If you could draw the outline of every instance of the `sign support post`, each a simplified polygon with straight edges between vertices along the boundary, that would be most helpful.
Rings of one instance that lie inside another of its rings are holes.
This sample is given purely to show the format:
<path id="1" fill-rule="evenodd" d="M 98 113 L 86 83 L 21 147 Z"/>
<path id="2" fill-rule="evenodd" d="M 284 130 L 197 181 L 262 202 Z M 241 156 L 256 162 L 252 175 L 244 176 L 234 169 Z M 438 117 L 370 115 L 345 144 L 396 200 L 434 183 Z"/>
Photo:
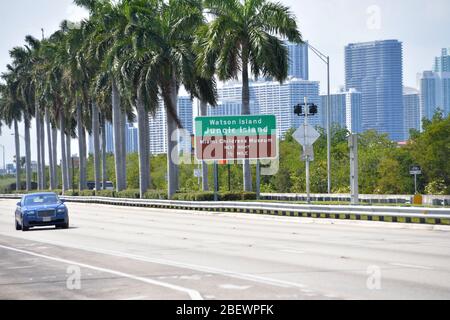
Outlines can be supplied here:
<path id="1" fill-rule="evenodd" d="M 214 201 L 216 201 L 217 203 L 219 196 L 218 197 L 219 188 L 219 180 L 218 173 L 219 175 L 218 169 L 218 165 L 217 161 L 214 161 Z"/>
<path id="2" fill-rule="evenodd" d="M 307 203 L 311 205 L 310 186 L 310 158 L 308 154 L 306 154 L 306 185 L 307 199 Z M 305 120 L 304 131 L 305 137 L 307 136 L 308 120 L 308 112 L 309 114 L 307 97 L 304 98 L 305 108 Z"/>
<path id="3" fill-rule="evenodd" d="M 358 169 L 359 171 L 358 162 L 358 136 L 355 134 L 350 134 L 349 138 L 350 158 L 350 178 L 351 200 L 351 205 L 359 205 L 359 182 Z"/>
<path id="4" fill-rule="evenodd" d="M 257 160 L 256 171 L 256 190 L 257 200 L 260 200 L 261 196 L 260 193 L 261 187 L 260 189 L 261 177 L 261 173 L 260 160 Z"/>

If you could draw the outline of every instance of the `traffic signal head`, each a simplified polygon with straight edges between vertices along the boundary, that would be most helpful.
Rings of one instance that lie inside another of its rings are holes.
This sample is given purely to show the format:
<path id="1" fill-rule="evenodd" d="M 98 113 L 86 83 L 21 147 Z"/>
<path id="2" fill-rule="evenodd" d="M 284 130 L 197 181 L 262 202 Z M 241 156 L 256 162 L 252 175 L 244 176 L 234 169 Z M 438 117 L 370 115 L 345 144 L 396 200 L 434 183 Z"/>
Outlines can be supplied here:
<path id="1" fill-rule="evenodd" d="M 314 115 L 318 113 L 318 109 L 317 105 L 313 104 L 309 106 L 309 114 Z"/>
<path id="2" fill-rule="evenodd" d="M 303 106 L 300 104 L 299 104 L 295 106 L 294 109 L 294 113 L 299 116 L 301 116 L 303 113 Z"/>

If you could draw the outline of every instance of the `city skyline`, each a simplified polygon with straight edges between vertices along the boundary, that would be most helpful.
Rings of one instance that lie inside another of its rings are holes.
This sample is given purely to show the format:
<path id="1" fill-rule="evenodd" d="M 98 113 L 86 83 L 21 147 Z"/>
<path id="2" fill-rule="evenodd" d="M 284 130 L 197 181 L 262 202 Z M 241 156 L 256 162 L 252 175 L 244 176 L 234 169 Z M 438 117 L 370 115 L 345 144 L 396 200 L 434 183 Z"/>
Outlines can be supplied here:
<path id="1" fill-rule="evenodd" d="M 416 87 L 416 74 L 423 71 L 433 69 L 434 59 L 442 48 L 448 47 L 448 41 L 443 30 L 448 30 L 450 23 L 444 14 L 450 10 L 450 2 L 443 0 L 434 0 L 426 3 L 417 0 L 411 1 L 377 1 L 376 6 L 370 1 L 348 0 L 344 1 L 322 0 L 313 4 L 306 1 L 283 0 L 282 3 L 292 7 L 292 11 L 298 16 L 299 25 L 305 39 L 322 51 L 331 56 L 331 78 L 333 91 L 344 83 L 344 72 L 343 61 L 345 45 L 351 42 L 390 38 L 396 38 L 404 43 L 404 80 L 404 86 Z M 9 61 L 8 50 L 17 45 L 23 45 L 24 36 L 28 33 L 40 38 L 42 26 L 47 36 L 56 30 L 63 19 L 77 20 L 88 16 L 85 11 L 73 5 L 71 0 L 52 1 L 44 0 L 38 2 L 29 0 L 24 0 L 1 4 L 4 8 L 2 18 L 3 23 L 17 26 L 12 30 L 4 28 L 0 31 L 3 40 L 0 46 L 0 71 L 4 71 L 6 65 Z M 320 81 L 322 92 L 326 88 L 325 83 L 326 72 L 323 63 L 311 54 L 309 58 L 310 79 Z M 3 128 L 4 134 L 0 138 L 7 146 L 7 163 L 12 162 L 13 154 L 13 142 L 4 137 L 9 137 L 11 130 Z M 321 17 L 326 17 L 323 27 L 317 28 L 317 24 Z M 423 23 L 419 24 L 410 23 L 420 18 Z M 35 147 L 31 146 L 33 157 L 35 156 Z M 76 150 L 76 145 L 74 141 L 72 150 Z M 347 9 L 352 6 L 352 10 Z"/>

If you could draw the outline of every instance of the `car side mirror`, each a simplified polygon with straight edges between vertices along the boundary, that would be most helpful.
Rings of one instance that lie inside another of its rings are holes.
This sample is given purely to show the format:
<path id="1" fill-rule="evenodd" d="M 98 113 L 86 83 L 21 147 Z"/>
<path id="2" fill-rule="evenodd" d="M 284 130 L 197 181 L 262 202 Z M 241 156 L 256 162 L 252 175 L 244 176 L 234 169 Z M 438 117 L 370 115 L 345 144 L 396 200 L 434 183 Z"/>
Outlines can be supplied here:
<path id="1" fill-rule="evenodd" d="M 21 207 L 21 202 L 18 202 L 17 205 L 19 207 Z"/>
<path id="2" fill-rule="evenodd" d="M 63 205 L 66 201 L 62 199 L 60 201 Z"/>

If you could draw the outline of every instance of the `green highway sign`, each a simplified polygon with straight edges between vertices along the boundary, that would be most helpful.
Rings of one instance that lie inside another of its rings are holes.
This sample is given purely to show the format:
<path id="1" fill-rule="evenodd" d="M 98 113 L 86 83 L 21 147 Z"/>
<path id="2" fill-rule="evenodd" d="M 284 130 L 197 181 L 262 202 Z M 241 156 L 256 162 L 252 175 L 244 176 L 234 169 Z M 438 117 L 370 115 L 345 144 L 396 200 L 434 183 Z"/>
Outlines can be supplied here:
<path id="1" fill-rule="evenodd" d="M 277 123 L 275 115 L 249 115 L 247 116 L 200 117 L 195 119 L 196 151 L 196 156 L 198 160 L 234 160 L 257 159 L 273 159 L 278 157 L 277 134 Z"/>

